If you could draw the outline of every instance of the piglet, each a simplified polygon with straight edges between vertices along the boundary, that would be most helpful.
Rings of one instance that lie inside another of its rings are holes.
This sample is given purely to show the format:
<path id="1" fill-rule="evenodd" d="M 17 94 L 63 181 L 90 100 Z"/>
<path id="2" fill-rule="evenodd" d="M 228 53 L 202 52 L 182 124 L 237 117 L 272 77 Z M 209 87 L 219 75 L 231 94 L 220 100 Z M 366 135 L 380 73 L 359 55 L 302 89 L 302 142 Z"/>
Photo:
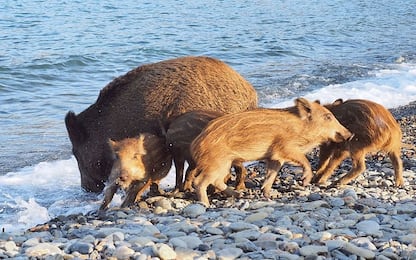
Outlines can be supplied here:
<path id="1" fill-rule="evenodd" d="M 305 154 L 322 143 L 329 141 L 343 141 L 350 138 L 351 134 L 345 127 L 341 125 L 331 112 L 317 102 L 311 102 L 303 98 L 295 99 L 295 106 L 284 109 L 258 109 L 226 115 L 212 121 L 191 144 L 191 153 L 196 165 L 194 170 L 196 178 L 193 183 L 197 193 L 198 198 L 204 205 L 209 206 L 209 202 L 206 190 L 209 184 L 214 185 L 218 190 L 230 195 L 239 195 L 224 184 L 224 178 L 227 174 L 231 166 L 235 162 L 259 160 L 266 160 L 268 167 L 266 178 L 262 188 L 264 195 L 268 197 L 272 185 L 282 165 L 286 162 L 292 162 L 303 166 L 303 184 L 308 185 L 312 177 L 312 172 L 310 164 Z"/>

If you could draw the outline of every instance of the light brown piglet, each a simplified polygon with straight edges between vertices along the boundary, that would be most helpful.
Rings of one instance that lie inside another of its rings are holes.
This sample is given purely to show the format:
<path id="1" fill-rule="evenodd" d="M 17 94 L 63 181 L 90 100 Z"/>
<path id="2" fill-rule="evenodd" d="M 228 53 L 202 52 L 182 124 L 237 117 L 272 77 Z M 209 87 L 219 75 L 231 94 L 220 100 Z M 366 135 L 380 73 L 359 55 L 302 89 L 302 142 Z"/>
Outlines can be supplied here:
<path id="1" fill-rule="evenodd" d="M 262 188 L 264 195 L 268 197 L 273 183 L 282 165 L 286 162 L 292 162 L 303 166 L 303 184 L 308 185 L 312 177 L 312 172 L 310 164 L 305 154 L 323 142 L 331 141 L 342 141 L 351 137 L 351 133 L 336 120 L 332 113 L 317 102 L 311 102 L 303 98 L 295 99 L 295 106 L 285 109 L 259 109 L 226 115 L 212 121 L 191 145 L 191 150 L 196 166 L 195 171 L 196 177 L 193 184 L 196 190 L 198 199 L 208 207 L 209 202 L 206 190 L 211 183 L 219 190 L 232 195 L 238 195 L 224 183 L 224 179 L 234 161 L 266 160 L 268 167 L 266 178 Z"/>
<path id="2" fill-rule="evenodd" d="M 191 190 L 192 186 L 192 178 L 190 176 L 190 172 L 196 167 L 191 155 L 190 148 L 192 142 L 202 131 L 210 121 L 225 114 L 223 113 L 212 111 L 194 110 L 196 111 L 187 112 L 175 118 L 170 123 L 166 132 L 166 143 L 172 155 L 176 171 L 176 182 L 175 189 L 176 191 Z M 241 162 L 239 162 L 234 165 L 237 177 L 236 184 L 237 182 L 236 190 L 242 190 L 246 188 L 244 182 L 247 172 Z M 187 169 L 184 182 L 183 178 L 184 164 L 186 160 L 189 165 Z"/>
<path id="3" fill-rule="evenodd" d="M 335 183 L 335 185 L 346 185 L 366 170 L 365 159 L 366 154 L 379 151 L 385 151 L 391 159 L 395 174 L 395 186 L 403 186 L 404 182 L 402 175 L 402 161 L 400 157 L 401 143 L 402 133 L 399 125 L 389 111 L 381 105 L 371 101 L 367 100 L 354 99 L 345 101 L 339 99 L 331 104 L 325 105 L 345 127 L 354 134 L 354 138 L 343 142 L 337 143 L 331 142 L 320 146 L 320 157 L 318 169 L 312 181 L 321 184 L 325 184 L 327 180 L 344 159 L 351 156 L 352 162 L 352 167 L 350 171 Z"/>
<path id="4" fill-rule="evenodd" d="M 148 133 L 144 133 L 134 138 L 126 138 L 120 141 L 109 140 L 109 144 L 111 148 L 114 157 L 114 161 L 108 183 L 105 189 L 104 198 L 100 210 L 105 210 L 119 187 L 127 192 L 121 207 L 129 206 L 140 199 L 143 192 L 153 183 L 158 184 L 160 180 L 166 176 L 171 166 L 171 162 L 172 158 L 169 152 L 166 148 L 164 138 L 159 137 Z"/>

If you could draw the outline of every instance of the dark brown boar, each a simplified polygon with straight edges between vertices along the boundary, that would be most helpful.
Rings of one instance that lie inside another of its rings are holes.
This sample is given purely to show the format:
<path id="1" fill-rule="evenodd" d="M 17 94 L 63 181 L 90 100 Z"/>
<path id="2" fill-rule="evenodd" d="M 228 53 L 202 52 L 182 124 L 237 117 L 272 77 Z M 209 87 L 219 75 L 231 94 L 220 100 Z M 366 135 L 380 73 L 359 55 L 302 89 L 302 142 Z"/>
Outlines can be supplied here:
<path id="1" fill-rule="evenodd" d="M 129 137 L 133 137 L 145 132 L 160 135 L 159 119 L 165 123 L 170 117 L 179 115 L 185 112 L 195 110 L 211 110 L 226 113 L 241 111 L 257 107 L 257 94 L 253 87 L 235 71 L 227 65 L 219 60 L 207 57 L 184 57 L 141 66 L 114 80 L 102 89 L 96 102 L 78 115 L 69 111 L 65 119 L 66 126 L 72 145 L 72 150 L 77 160 L 81 178 L 81 186 L 88 191 L 100 192 L 103 188 L 111 170 L 113 162 L 110 149 L 107 143 L 107 139 L 119 140 Z"/>
<path id="2" fill-rule="evenodd" d="M 114 161 L 108 183 L 105 189 L 104 198 L 100 210 L 104 210 L 111 201 L 116 191 L 120 188 L 125 190 L 127 194 L 121 206 L 129 206 L 140 199 L 141 194 L 153 183 L 158 184 L 160 180 L 166 176 L 171 166 L 171 162 L 172 158 L 168 150 L 165 146 L 165 140 L 152 134 L 142 133 L 138 137 L 132 138 L 128 138 L 118 141 L 109 140 L 109 144 L 111 148 L 114 157 Z M 134 190 L 133 194 L 130 190 Z"/>
<path id="3" fill-rule="evenodd" d="M 213 111 L 207 111 L 197 110 L 185 113 L 172 120 L 172 121 L 167 128 L 166 135 L 166 144 L 171 152 L 176 170 L 176 182 L 175 189 L 176 191 L 191 190 L 192 180 L 188 174 L 195 168 L 195 164 L 192 158 L 190 150 L 190 146 L 192 142 L 202 131 L 210 121 L 223 115 L 224 113 Z M 244 182 L 246 174 L 246 170 L 243 166 L 241 162 L 237 163 L 238 164 L 233 165 L 235 169 L 237 178 L 236 182 L 237 184 L 236 189 L 239 190 L 245 189 L 245 185 Z M 185 161 L 188 162 L 188 166 L 185 177 L 185 181 L 184 183 L 183 176 Z"/>
<path id="4" fill-rule="evenodd" d="M 317 102 L 310 102 L 302 97 L 295 101 L 296 106 L 285 109 L 259 109 L 226 115 L 212 121 L 195 140 L 191 146 L 191 152 L 196 164 L 195 172 L 197 176 L 193 183 L 200 201 L 208 207 L 209 203 L 206 190 L 211 183 L 220 191 L 224 191 L 230 195 L 237 194 L 224 184 L 224 179 L 234 161 L 266 160 L 268 169 L 263 187 L 264 196 L 268 197 L 271 187 L 282 165 L 286 162 L 293 162 L 302 166 L 304 171 L 303 176 L 303 184 L 307 185 L 313 176 L 310 164 L 305 154 L 318 145 L 329 140 L 340 141 L 350 137 L 351 133 L 336 120 L 332 113 Z"/>
<path id="5" fill-rule="evenodd" d="M 365 159 L 366 154 L 373 152 L 382 151 L 386 152 L 390 158 L 395 171 L 395 186 L 402 186 L 404 182 L 402 175 L 402 161 L 400 157 L 402 132 L 399 125 L 389 111 L 381 105 L 371 101 L 367 100 L 354 99 L 345 101 L 339 99 L 331 104 L 325 105 L 346 128 L 355 135 L 353 138 L 344 142 L 336 143 L 331 142 L 320 146 L 319 166 L 313 181 L 321 184 L 325 184 L 327 180 L 344 159 L 351 157 L 352 161 L 352 167 L 350 171 L 335 184 L 338 185 L 343 185 L 347 184 L 366 170 Z"/>

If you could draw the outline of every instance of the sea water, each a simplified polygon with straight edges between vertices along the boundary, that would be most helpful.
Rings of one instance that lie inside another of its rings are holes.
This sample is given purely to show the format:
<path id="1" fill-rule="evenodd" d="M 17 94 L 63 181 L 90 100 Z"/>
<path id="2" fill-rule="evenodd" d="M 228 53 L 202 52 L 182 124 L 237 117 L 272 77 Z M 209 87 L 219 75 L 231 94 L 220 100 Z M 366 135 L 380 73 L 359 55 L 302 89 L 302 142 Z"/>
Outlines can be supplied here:
<path id="1" fill-rule="evenodd" d="M 0 227 L 6 231 L 21 230 L 45 222 L 59 214 L 86 213 L 98 209 L 102 195 L 84 192 L 80 187 L 80 179 L 76 161 L 71 153 L 71 145 L 65 129 L 64 118 L 67 111 L 81 112 L 96 100 L 100 89 L 113 79 L 142 64 L 188 55 L 205 55 L 218 58 L 226 62 L 253 84 L 258 92 L 260 105 L 267 107 L 283 107 L 292 105 L 295 98 L 301 96 L 330 103 L 336 99 L 363 98 L 374 100 L 390 108 L 416 101 L 416 2 L 412 0 L 353 0 L 349 1 L 333 0 L 314 1 L 288 0 L 167 1 L 163 0 L 141 1 L 87 1 L 5 0 L 0 11 Z M 162 184 L 168 189 L 174 183 L 173 170 Z M 121 198 L 118 194 L 112 204 L 120 204 Z"/>

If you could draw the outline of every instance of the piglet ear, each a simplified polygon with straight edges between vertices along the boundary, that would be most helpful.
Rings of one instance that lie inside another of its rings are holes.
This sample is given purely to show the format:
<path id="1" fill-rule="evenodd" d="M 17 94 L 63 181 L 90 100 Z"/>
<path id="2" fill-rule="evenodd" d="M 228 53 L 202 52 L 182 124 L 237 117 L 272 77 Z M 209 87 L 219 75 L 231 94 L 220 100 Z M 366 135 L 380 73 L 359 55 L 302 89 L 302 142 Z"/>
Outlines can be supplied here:
<path id="1" fill-rule="evenodd" d="M 309 119 L 311 116 L 312 107 L 310 102 L 304 98 L 299 98 L 295 100 L 295 104 L 298 110 L 300 116 L 302 120 L 307 119 Z"/>
<path id="2" fill-rule="evenodd" d="M 113 151 L 117 149 L 117 142 L 113 140 L 110 138 L 108 139 L 108 143 L 110 147 Z"/>
<path id="3" fill-rule="evenodd" d="M 75 145 L 83 143 L 87 138 L 87 132 L 82 124 L 77 118 L 77 117 L 73 111 L 69 111 L 66 116 L 65 118 L 65 122 L 69 137 L 73 145 L 75 144 Z"/>

